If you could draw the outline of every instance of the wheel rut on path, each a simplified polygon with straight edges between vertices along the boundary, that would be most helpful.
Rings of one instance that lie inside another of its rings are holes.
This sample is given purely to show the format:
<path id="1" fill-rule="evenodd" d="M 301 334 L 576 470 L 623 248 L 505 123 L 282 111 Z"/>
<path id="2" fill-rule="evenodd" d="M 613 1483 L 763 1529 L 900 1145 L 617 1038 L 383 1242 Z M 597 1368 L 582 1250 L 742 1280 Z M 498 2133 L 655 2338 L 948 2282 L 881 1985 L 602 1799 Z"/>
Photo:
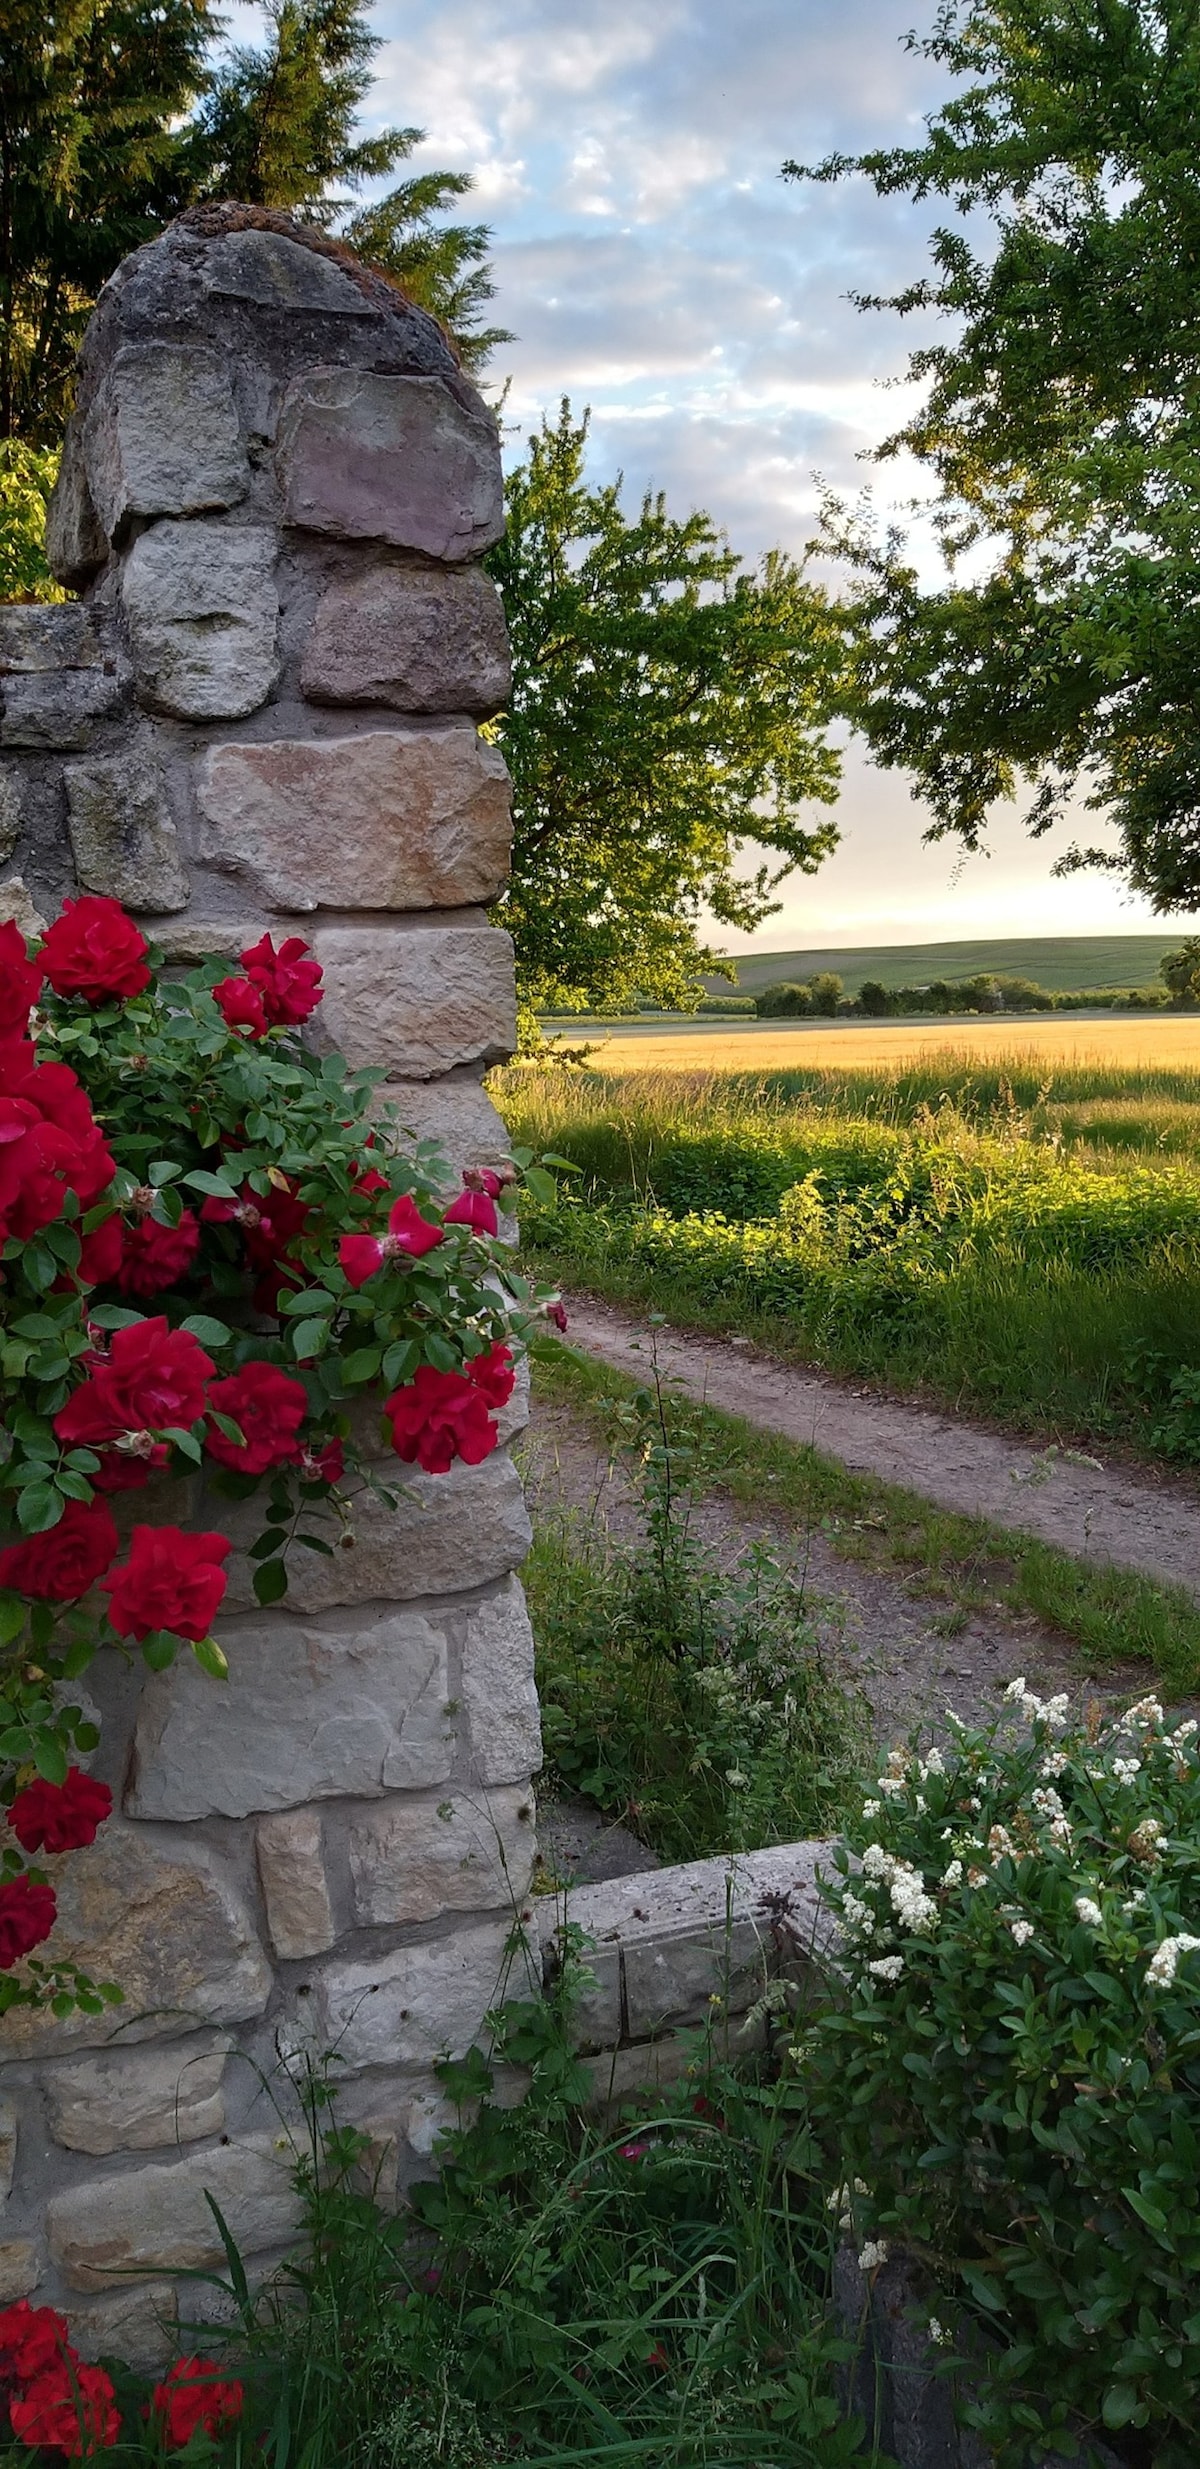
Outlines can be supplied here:
<path id="1" fill-rule="evenodd" d="M 629 1374 L 646 1373 L 655 1352 L 660 1369 L 679 1391 L 836 1460 L 849 1469 L 899 1486 L 944 1509 L 980 1518 L 1055 1546 L 1082 1562 L 1116 1566 L 1183 1588 L 1200 1601 L 1200 1497 L 1183 1479 L 1087 1462 L 1012 1438 L 948 1414 L 870 1394 L 858 1395 L 820 1375 L 766 1356 L 753 1347 L 650 1324 L 588 1299 L 571 1306 L 569 1343 Z"/>

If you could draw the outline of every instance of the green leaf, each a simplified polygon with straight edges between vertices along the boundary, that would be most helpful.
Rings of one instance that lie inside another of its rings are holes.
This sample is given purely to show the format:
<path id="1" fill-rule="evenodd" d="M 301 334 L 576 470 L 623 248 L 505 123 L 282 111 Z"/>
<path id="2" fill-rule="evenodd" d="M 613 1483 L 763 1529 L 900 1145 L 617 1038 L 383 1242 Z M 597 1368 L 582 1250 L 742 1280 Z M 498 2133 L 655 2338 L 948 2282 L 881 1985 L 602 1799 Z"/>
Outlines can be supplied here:
<path id="1" fill-rule="evenodd" d="M 228 1678 L 228 1665 L 225 1655 L 215 1639 L 210 1636 L 198 1641 L 192 1641 L 192 1650 L 197 1663 L 214 1678 L 223 1680 Z"/>
<path id="2" fill-rule="evenodd" d="M 184 1427 L 165 1427 L 163 1437 L 172 1442 L 184 1455 L 197 1465 L 202 1462 L 203 1452 L 201 1442 L 191 1430 Z"/>
<path id="3" fill-rule="evenodd" d="M 329 1313 L 337 1309 L 337 1300 L 332 1293 L 321 1287 L 315 1287 L 285 1296 L 281 1301 L 280 1308 L 281 1315 L 291 1317 L 303 1314 L 311 1315 Z"/>
<path id="4" fill-rule="evenodd" d="M 160 1160 L 150 1163 L 146 1171 L 146 1181 L 156 1189 L 160 1189 L 176 1180 L 183 1172 L 182 1166 L 176 1162 Z"/>
<path id="5" fill-rule="evenodd" d="M 142 1642 L 142 1655 L 149 1668 L 156 1673 L 171 1667 L 176 1655 L 179 1642 L 174 1634 L 163 1631 L 150 1633 Z"/>
<path id="6" fill-rule="evenodd" d="M 141 1313 L 113 1305 L 102 1305 L 94 1307 L 89 1306 L 88 1317 L 97 1326 L 106 1330 L 116 1330 L 138 1324 L 145 1316 Z"/>
<path id="7" fill-rule="evenodd" d="M 384 1354 L 381 1370 L 383 1383 L 389 1387 L 405 1384 L 410 1378 L 420 1358 L 420 1346 L 417 1340 L 395 1342 Z"/>
<path id="8" fill-rule="evenodd" d="M 325 1319 L 311 1319 L 298 1323 L 292 1330 L 292 1346 L 297 1361 L 311 1360 L 320 1355 L 324 1348 L 329 1334 L 329 1325 Z"/>
<path id="9" fill-rule="evenodd" d="M 525 1171 L 524 1186 L 535 1200 L 551 1206 L 557 1198 L 557 1186 L 552 1175 L 535 1166 L 531 1166 Z"/>
<path id="10" fill-rule="evenodd" d="M 26 1625 L 27 1607 L 23 1599 L 14 1594 L 6 1592 L 0 1595 L 0 1647 L 10 1644 L 22 1633 Z"/>
<path id="11" fill-rule="evenodd" d="M 257 1561 L 266 1559 L 276 1555 L 287 1539 L 286 1527 L 274 1526 L 265 1530 L 249 1548 L 249 1557 Z"/>
<path id="12" fill-rule="evenodd" d="M 286 1565 L 281 1558 L 266 1561 L 254 1571 L 253 1580 L 254 1593 L 260 1605 L 266 1606 L 280 1600 L 286 1594 L 288 1581 Z"/>
<path id="13" fill-rule="evenodd" d="M 17 1520 L 23 1532 L 30 1535 L 50 1531 L 61 1519 L 63 1504 L 58 1489 L 44 1482 L 33 1482 L 21 1491 L 17 1505 Z"/>
<path id="14" fill-rule="evenodd" d="M 180 1325 L 184 1332 L 191 1335 L 205 1348 L 220 1348 L 232 1343 L 232 1333 L 225 1323 L 213 1317 L 203 1314 L 194 1314 L 185 1319 Z"/>
<path id="15" fill-rule="evenodd" d="M 382 1352 L 378 1346 L 368 1346 L 356 1349 L 343 1359 L 341 1368 L 344 1380 L 350 1385 L 361 1384 L 373 1380 L 381 1370 Z"/>
<path id="16" fill-rule="evenodd" d="M 240 1198 L 239 1188 L 231 1183 L 226 1176 L 215 1174 L 203 1169 L 194 1169 L 183 1177 L 186 1187 L 205 1195 L 235 1202 Z"/>
<path id="17" fill-rule="evenodd" d="M 33 1744 L 33 1761 L 41 1778 L 51 1784 L 62 1784 L 66 1779 L 69 1763 L 68 1755 L 62 1741 L 49 1732 L 41 1732 Z"/>

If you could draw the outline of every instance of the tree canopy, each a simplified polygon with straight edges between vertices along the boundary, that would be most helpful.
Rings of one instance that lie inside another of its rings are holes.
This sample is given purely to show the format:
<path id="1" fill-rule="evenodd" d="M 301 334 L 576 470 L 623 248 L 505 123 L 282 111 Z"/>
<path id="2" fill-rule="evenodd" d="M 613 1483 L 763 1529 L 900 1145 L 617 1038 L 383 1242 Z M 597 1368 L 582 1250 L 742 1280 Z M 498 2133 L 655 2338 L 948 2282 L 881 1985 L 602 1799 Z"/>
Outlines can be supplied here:
<path id="1" fill-rule="evenodd" d="M 838 840 L 835 823 L 809 810 L 835 800 L 840 766 L 824 730 L 833 710 L 841 662 L 840 629 L 823 593 L 790 558 L 774 552 L 749 572 L 703 512 L 678 520 L 653 493 L 631 517 L 621 507 L 621 483 L 594 489 L 584 477 L 587 426 L 564 400 L 556 423 L 544 422 L 508 479 L 508 534 L 487 560 L 503 596 L 515 656 L 512 703 L 496 731 L 514 779 L 516 828 L 511 882 L 498 914 L 514 934 L 524 995 L 536 1003 L 617 1008 L 636 997 L 687 1004 L 700 996 L 699 971 L 714 965 L 697 936 L 703 906 L 725 925 L 751 931 L 778 907 L 773 890 L 792 870 L 813 871 Z M 748 842 L 767 853 L 743 873 L 739 862 Z"/>
<path id="2" fill-rule="evenodd" d="M 947 574 L 939 588 L 923 588 L 902 536 L 880 539 L 835 507 L 826 528 L 859 569 L 852 710 L 880 762 L 905 768 L 935 814 L 931 837 L 952 833 L 977 846 L 995 800 L 1033 783 L 1031 829 L 1047 831 L 1077 790 L 1119 826 L 1122 853 L 1069 849 L 1055 870 L 1114 865 L 1161 911 L 1200 905 L 1200 403 L 1200 158 L 1200 0 L 950 0 L 917 48 L 960 82 L 919 145 L 785 168 L 790 176 L 832 180 L 864 174 L 880 194 L 942 199 L 953 214 L 931 237 L 932 271 L 889 300 L 863 300 L 864 308 L 941 312 L 949 330 L 911 355 L 910 374 L 926 386 L 921 410 L 880 450 L 883 460 L 907 448 L 934 477 Z"/>
<path id="3" fill-rule="evenodd" d="M 76 350 L 97 291 L 122 258 L 191 203 L 230 196 L 318 219 L 403 282 L 409 293 L 448 324 L 467 361 L 478 364 L 503 334 L 481 322 L 492 294 L 486 226 L 444 219 L 472 184 L 464 173 L 426 172 L 402 180 L 381 199 L 359 203 L 361 189 L 405 164 L 424 133 L 413 127 L 357 136 L 355 118 L 369 91 L 379 39 L 369 29 L 362 0 L 268 0 L 264 43 L 221 52 L 222 19 L 203 0 L 0 0 L 0 434 L 45 447 L 58 441 L 69 406 Z"/>

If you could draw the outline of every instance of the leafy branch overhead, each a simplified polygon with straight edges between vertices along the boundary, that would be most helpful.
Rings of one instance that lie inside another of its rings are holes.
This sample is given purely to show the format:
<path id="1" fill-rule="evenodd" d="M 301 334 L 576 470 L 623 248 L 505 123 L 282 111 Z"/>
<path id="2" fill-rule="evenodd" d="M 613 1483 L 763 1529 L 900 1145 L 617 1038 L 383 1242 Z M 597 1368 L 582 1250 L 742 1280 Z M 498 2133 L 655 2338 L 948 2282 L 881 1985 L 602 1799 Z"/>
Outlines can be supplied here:
<path id="1" fill-rule="evenodd" d="M 924 386 L 920 410 L 880 451 L 880 461 L 909 451 L 933 478 L 946 580 L 927 590 L 902 538 L 880 540 L 833 504 L 825 528 L 860 575 L 853 709 L 878 761 L 904 769 L 934 813 L 933 833 L 978 845 L 994 802 L 1033 785 L 1032 831 L 1047 831 L 1079 793 L 1117 824 L 1120 850 L 1070 850 L 1058 867 L 1114 866 L 1161 911 L 1200 904 L 1200 738 L 1194 685 L 1200 662 L 1200 530 L 1194 474 L 1200 434 L 1196 269 L 1200 238 L 1194 135 L 1200 96 L 1200 18 L 1190 0 L 1112 0 L 1085 10 L 1070 0 L 951 0 L 917 49 L 960 83 L 919 144 L 785 170 L 824 182 L 865 174 L 881 197 L 935 198 L 951 211 L 930 241 L 932 270 L 893 297 L 859 305 L 945 319 L 941 333 L 912 353 L 909 373 Z M 954 570 L 971 550 L 970 580 Z"/>

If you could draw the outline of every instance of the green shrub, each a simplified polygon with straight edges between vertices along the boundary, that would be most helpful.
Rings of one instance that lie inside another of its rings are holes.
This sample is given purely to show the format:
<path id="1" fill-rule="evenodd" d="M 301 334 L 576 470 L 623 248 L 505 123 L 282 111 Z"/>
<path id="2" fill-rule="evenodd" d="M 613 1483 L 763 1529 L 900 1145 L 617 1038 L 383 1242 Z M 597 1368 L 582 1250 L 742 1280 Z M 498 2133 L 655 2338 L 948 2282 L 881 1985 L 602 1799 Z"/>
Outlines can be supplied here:
<path id="1" fill-rule="evenodd" d="M 1015 2463 L 1030 2432 L 1059 2434 L 1069 2411 L 1106 2430 L 1152 2429 L 1156 2469 L 1194 2469 L 1200 2437 L 1200 2213 L 1200 1760 L 1194 1719 L 1170 1729 L 1152 1699 L 1106 1721 L 1099 1707 L 1069 1726 L 1065 1696 L 1042 1704 L 1018 1681 L 1008 1691 L 1029 1730 L 957 1731 L 945 1753 L 893 1752 L 830 1889 L 844 1932 L 838 1996 L 804 2042 L 804 2078 L 851 2200 L 855 2228 L 875 2261 L 890 2243 L 919 2252 L 955 2304 L 1000 2338 L 980 2422 Z"/>
<path id="2" fill-rule="evenodd" d="M 806 984 L 785 982 L 763 988 L 754 998 L 756 1014 L 761 1017 L 805 1017 L 811 1015 L 814 1009 L 810 987 Z"/>

